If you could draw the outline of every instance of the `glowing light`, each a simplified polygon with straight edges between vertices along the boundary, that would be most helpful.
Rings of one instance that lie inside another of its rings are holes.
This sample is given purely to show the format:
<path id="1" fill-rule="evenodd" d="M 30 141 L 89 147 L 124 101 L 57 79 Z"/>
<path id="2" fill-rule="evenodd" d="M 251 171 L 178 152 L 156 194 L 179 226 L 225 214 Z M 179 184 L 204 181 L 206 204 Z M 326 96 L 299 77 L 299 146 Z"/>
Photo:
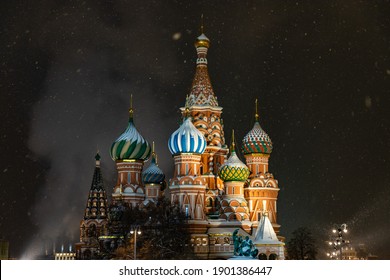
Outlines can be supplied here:
<path id="1" fill-rule="evenodd" d="M 172 39 L 175 40 L 179 40 L 181 38 L 182 34 L 179 32 L 177 32 L 173 34 Z"/>

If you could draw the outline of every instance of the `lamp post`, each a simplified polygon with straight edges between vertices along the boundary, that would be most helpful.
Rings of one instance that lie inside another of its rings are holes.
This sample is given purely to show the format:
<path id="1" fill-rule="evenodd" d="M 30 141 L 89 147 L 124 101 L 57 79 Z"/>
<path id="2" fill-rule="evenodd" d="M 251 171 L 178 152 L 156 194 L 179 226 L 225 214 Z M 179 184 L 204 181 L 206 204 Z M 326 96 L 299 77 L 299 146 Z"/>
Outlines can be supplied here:
<path id="1" fill-rule="evenodd" d="M 347 224 L 343 223 L 345 224 L 337 225 L 332 231 L 333 235 L 328 245 L 333 246 L 334 252 L 330 253 L 327 253 L 328 257 L 332 258 L 337 257 L 338 253 L 341 261 L 342 257 L 342 249 L 345 243 L 349 243 L 349 241 L 345 239 L 343 235 L 347 233 L 348 233 L 347 226 Z"/>
<path id="2" fill-rule="evenodd" d="M 131 231 L 130 229 L 130 234 L 134 234 L 134 260 L 136 260 L 136 250 L 137 242 L 136 244 L 137 240 L 137 235 L 140 235 L 141 234 L 140 227 L 138 226 L 132 226 Z"/>

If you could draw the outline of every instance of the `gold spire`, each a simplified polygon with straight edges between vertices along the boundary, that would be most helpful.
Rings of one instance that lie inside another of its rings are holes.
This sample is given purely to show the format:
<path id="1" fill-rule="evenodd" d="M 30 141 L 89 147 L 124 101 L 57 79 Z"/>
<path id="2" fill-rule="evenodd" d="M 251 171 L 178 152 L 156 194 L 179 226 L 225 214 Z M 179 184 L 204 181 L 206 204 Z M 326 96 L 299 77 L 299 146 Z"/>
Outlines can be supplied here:
<path id="1" fill-rule="evenodd" d="M 132 122 L 133 118 L 133 111 L 134 113 L 133 108 L 133 95 L 131 93 L 130 99 L 130 103 L 129 114 L 129 118 Z"/>
<path id="2" fill-rule="evenodd" d="M 201 24 L 200 28 L 201 34 L 197 39 L 195 43 L 195 47 L 197 48 L 200 47 L 204 47 L 208 49 L 210 45 L 210 43 L 209 39 L 205 36 L 204 32 L 204 28 L 203 13 L 201 16 Z"/>
<path id="3" fill-rule="evenodd" d="M 204 27 L 203 16 L 203 12 L 201 15 L 201 25 L 200 30 L 201 28 L 201 34 L 205 33 L 204 32 Z"/>
<path id="4" fill-rule="evenodd" d="M 189 98 L 188 93 L 186 97 L 185 109 L 184 113 L 184 117 L 187 118 L 190 116 L 189 103 Z"/>
<path id="5" fill-rule="evenodd" d="M 157 161 L 157 154 L 155 152 L 155 143 L 153 140 L 152 145 L 152 158 L 154 158 L 155 162 L 156 166 L 158 162 Z"/>
<path id="6" fill-rule="evenodd" d="M 255 121 L 258 122 L 259 121 L 258 106 L 258 100 L 256 97 L 255 104 Z"/>
<path id="7" fill-rule="evenodd" d="M 235 152 L 235 144 L 234 133 L 234 129 L 232 129 L 232 134 L 231 143 L 230 152 Z"/>

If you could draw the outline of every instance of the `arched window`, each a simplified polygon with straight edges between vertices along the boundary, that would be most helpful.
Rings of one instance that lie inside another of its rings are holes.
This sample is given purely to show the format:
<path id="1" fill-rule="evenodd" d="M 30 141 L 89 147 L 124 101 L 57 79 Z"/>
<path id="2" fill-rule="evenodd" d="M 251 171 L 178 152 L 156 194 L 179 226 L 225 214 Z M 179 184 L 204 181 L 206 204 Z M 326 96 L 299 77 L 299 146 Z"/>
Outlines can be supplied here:
<path id="1" fill-rule="evenodd" d="M 188 218 L 189 218 L 189 206 L 187 205 L 185 205 L 185 217 Z"/>
<path id="2" fill-rule="evenodd" d="M 258 257 L 259 260 L 267 260 L 267 258 L 266 254 L 262 253 L 260 253 Z"/>
<path id="3" fill-rule="evenodd" d="M 277 259 L 277 255 L 275 254 L 270 254 L 269 256 L 269 260 L 276 260 Z"/>
<path id="4" fill-rule="evenodd" d="M 221 202 L 219 198 L 217 196 L 215 203 L 216 210 L 219 210 L 220 208 L 220 206 Z"/>
<path id="5" fill-rule="evenodd" d="M 92 259 L 91 258 L 91 251 L 88 249 L 84 251 L 83 254 L 83 259 L 88 260 Z"/>
<path id="6" fill-rule="evenodd" d="M 206 207 L 213 207 L 213 200 L 210 196 L 208 199 L 207 197 L 206 203 Z"/>

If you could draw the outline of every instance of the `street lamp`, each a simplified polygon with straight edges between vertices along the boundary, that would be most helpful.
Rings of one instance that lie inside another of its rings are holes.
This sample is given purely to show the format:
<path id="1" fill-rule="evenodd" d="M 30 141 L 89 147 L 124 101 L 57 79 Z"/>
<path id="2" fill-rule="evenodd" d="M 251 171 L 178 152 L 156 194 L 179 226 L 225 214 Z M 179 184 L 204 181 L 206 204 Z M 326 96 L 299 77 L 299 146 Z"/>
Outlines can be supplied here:
<path id="1" fill-rule="evenodd" d="M 130 234 L 134 234 L 134 260 L 136 260 L 136 250 L 137 242 L 136 244 L 137 240 L 136 242 L 137 238 L 138 237 L 136 236 L 141 234 L 140 227 L 138 226 L 132 226 L 131 231 L 130 229 Z"/>
<path id="2" fill-rule="evenodd" d="M 345 243 L 349 243 L 349 241 L 345 239 L 343 235 L 347 233 L 348 233 L 347 224 L 344 223 L 335 227 L 332 231 L 334 235 L 329 243 L 330 246 L 333 246 L 334 252 L 331 254 L 326 254 L 331 258 L 336 257 L 337 255 L 337 250 L 338 252 L 341 260 L 342 258 L 342 249 Z"/>

